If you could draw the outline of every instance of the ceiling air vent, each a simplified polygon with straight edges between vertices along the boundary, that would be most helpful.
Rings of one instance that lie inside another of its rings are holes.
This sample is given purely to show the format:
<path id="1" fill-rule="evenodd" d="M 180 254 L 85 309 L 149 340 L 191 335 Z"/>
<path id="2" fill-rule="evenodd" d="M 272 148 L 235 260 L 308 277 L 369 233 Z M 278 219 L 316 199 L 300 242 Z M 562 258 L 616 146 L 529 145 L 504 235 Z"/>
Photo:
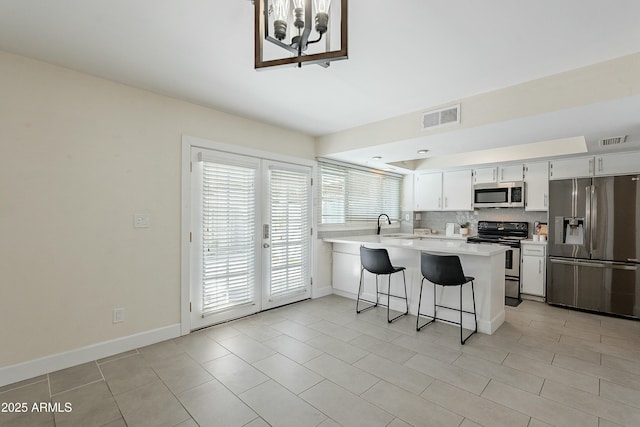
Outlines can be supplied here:
<path id="1" fill-rule="evenodd" d="M 625 143 L 628 136 L 624 135 L 623 136 L 619 136 L 606 138 L 600 140 L 599 143 L 600 146 L 610 146 Z"/>
<path id="2" fill-rule="evenodd" d="M 456 123 L 460 123 L 460 104 L 423 113 L 421 127 L 423 130 L 428 129 L 432 129 L 437 127 Z"/>

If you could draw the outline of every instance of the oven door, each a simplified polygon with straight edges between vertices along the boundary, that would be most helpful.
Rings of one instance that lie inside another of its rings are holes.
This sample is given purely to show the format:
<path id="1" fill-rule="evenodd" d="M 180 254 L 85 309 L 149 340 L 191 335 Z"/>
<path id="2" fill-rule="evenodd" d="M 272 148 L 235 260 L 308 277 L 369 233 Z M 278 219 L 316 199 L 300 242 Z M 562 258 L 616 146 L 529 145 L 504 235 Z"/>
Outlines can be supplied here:
<path id="1" fill-rule="evenodd" d="M 520 274 L 520 248 L 516 247 L 510 247 L 505 253 L 505 276 L 509 276 L 519 278 Z"/>

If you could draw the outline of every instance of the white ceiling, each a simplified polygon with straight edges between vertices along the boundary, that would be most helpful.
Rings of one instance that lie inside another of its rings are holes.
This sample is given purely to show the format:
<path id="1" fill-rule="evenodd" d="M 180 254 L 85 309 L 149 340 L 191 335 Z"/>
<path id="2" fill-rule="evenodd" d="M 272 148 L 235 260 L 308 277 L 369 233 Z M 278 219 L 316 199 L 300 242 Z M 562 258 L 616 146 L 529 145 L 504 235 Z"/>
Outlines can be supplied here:
<path id="1" fill-rule="evenodd" d="M 370 0 L 349 1 L 349 60 L 334 62 L 328 69 L 313 66 L 255 71 L 253 67 L 253 4 L 247 0 L 0 0 L 0 49 L 71 68 L 113 80 L 317 136 L 440 105 L 456 100 L 640 51 L 640 0 Z M 547 136 L 560 138 L 554 124 L 549 126 Z M 631 119 L 631 126 L 638 127 L 638 119 Z M 604 129 L 590 129 L 591 133 L 603 133 Z"/>

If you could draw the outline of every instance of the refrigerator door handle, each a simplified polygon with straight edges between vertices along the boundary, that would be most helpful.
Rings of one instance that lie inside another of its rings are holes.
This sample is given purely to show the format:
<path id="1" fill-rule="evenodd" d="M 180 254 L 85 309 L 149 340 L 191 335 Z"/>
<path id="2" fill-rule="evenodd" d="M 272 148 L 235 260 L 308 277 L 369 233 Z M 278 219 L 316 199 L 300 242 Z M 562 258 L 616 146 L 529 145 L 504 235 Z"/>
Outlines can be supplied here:
<path id="1" fill-rule="evenodd" d="M 598 268 L 609 268 L 618 270 L 637 271 L 637 266 L 617 263 L 594 262 L 580 261 L 576 261 L 568 260 L 553 258 L 549 258 L 550 263 L 559 264 L 575 266 L 580 266 Z"/>
<path id="2" fill-rule="evenodd" d="M 592 243 L 592 232 L 593 228 L 592 219 L 592 209 L 591 211 L 592 203 L 592 186 L 590 185 L 585 187 L 585 224 L 586 230 L 584 230 L 585 237 L 589 241 L 585 242 L 585 247 L 589 250 L 589 254 L 593 252 Z"/>
<path id="3" fill-rule="evenodd" d="M 591 220 L 589 224 L 590 230 L 590 249 L 593 254 L 594 249 L 597 249 L 597 239 L 594 239 L 593 233 L 597 226 L 598 204 L 598 199 L 595 185 L 591 185 L 591 197 L 592 205 Z"/>

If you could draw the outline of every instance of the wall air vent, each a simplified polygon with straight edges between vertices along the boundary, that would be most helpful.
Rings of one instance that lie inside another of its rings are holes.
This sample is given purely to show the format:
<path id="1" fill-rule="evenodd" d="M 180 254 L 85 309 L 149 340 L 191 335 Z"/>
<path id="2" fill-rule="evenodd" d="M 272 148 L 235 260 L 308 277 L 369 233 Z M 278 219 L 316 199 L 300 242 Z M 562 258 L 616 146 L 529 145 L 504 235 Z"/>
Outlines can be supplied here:
<path id="1" fill-rule="evenodd" d="M 422 114 L 421 130 L 432 129 L 442 126 L 456 123 L 460 123 L 460 104 L 451 106 L 436 110 L 429 111 Z"/>
<path id="2" fill-rule="evenodd" d="M 624 135 L 623 136 L 619 136 L 606 138 L 599 140 L 599 145 L 602 146 L 610 146 L 625 143 L 628 136 Z"/>

